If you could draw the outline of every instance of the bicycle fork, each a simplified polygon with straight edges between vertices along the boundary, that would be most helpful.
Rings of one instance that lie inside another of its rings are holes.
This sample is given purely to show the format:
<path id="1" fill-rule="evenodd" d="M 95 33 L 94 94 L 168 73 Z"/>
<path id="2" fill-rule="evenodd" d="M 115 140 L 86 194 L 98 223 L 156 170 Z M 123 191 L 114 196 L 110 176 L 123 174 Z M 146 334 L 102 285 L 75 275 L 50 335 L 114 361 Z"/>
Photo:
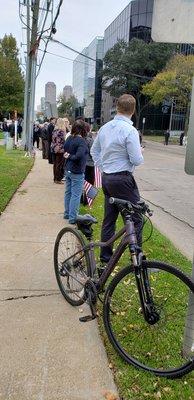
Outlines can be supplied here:
<path id="1" fill-rule="evenodd" d="M 142 263 L 134 265 L 135 277 L 139 296 L 142 312 L 145 320 L 148 324 L 153 325 L 159 321 L 160 317 L 159 313 L 158 313 L 154 304 L 154 302 L 151 290 L 149 277 L 148 274 L 147 269 L 142 267 Z"/>

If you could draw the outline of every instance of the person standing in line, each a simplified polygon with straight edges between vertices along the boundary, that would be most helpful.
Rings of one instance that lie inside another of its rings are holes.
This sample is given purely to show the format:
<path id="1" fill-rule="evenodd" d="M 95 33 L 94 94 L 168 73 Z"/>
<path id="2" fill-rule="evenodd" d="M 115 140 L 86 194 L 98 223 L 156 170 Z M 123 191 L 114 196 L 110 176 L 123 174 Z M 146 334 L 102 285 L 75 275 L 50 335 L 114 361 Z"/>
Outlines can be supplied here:
<path id="1" fill-rule="evenodd" d="M 64 219 L 68 219 L 70 224 L 75 224 L 80 204 L 80 200 L 83 188 L 84 179 L 84 175 L 88 151 L 88 147 L 85 138 L 87 134 L 86 130 L 85 121 L 77 120 L 72 127 L 71 134 L 65 142 L 64 147 L 64 157 L 66 161 L 65 166 L 65 181 L 66 185 L 65 190 L 64 205 L 65 209 L 64 214 Z"/>
<path id="2" fill-rule="evenodd" d="M 41 127 L 41 132 L 42 148 L 42 158 L 44 159 L 48 159 L 49 144 L 48 139 L 48 122 L 46 121 L 43 125 L 42 129 Z"/>
<path id="3" fill-rule="evenodd" d="M 116 222 L 119 214 L 118 207 L 114 204 L 109 204 L 109 198 L 114 197 L 129 201 L 135 204 L 140 200 L 139 191 L 135 180 L 133 174 L 135 167 L 143 163 L 142 150 L 140 144 L 138 131 L 133 126 L 131 118 L 135 111 L 136 101 L 134 97 L 128 94 L 124 94 L 117 99 L 117 113 L 113 120 L 107 123 L 100 129 L 91 149 L 91 154 L 95 164 L 102 171 L 102 188 L 105 196 L 104 217 L 101 233 L 101 239 L 103 242 L 107 241 L 114 235 Z M 142 247 L 142 218 L 138 213 L 134 213 L 132 217 L 134 222 L 139 247 Z M 102 266 L 107 263 L 112 255 L 112 245 L 101 248 L 100 258 Z"/>
<path id="4" fill-rule="evenodd" d="M 48 162 L 49 164 L 53 164 L 53 157 L 51 149 L 52 138 L 52 134 L 56 123 L 56 118 L 51 117 L 50 120 L 49 124 L 47 128 L 48 132 L 47 139 L 48 137 Z"/>
<path id="5" fill-rule="evenodd" d="M 9 131 L 7 123 L 7 119 L 5 117 L 4 120 L 2 124 L 2 128 L 4 136 L 4 144 L 6 147 L 8 142 L 9 136 Z"/>
<path id="6" fill-rule="evenodd" d="M 41 132 L 40 126 L 39 123 L 35 123 L 33 127 L 33 147 L 36 141 L 37 147 L 38 150 L 39 148 L 39 143 Z"/>
<path id="7" fill-rule="evenodd" d="M 181 132 L 179 140 L 179 145 L 182 146 L 183 146 L 183 140 L 185 135 L 184 131 L 182 132 Z"/>
<path id="8" fill-rule="evenodd" d="M 8 131 L 11 138 L 14 138 L 15 136 L 15 122 L 13 119 L 11 123 L 8 127 Z"/>
<path id="9" fill-rule="evenodd" d="M 167 129 L 164 133 L 165 139 L 164 144 L 167 145 L 168 145 L 169 140 L 170 136 L 170 131 L 168 130 Z"/>
<path id="10" fill-rule="evenodd" d="M 59 184 L 63 184 L 62 180 L 64 175 L 64 156 L 63 158 L 64 152 L 64 146 L 66 131 L 66 129 L 63 118 L 58 118 L 57 123 L 56 121 L 55 127 L 52 133 L 52 137 L 51 150 L 53 154 L 53 167 L 54 183 Z"/>

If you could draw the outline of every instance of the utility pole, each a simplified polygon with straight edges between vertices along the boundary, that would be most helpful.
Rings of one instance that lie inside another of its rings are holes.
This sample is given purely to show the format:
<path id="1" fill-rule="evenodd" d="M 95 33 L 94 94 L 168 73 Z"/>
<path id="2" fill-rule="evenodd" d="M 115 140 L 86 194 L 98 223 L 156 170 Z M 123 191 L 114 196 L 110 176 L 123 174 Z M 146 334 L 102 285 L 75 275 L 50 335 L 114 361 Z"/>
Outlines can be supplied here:
<path id="1" fill-rule="evenodd" d="M 34 114 L 35 92 L 36 76 L 37 56 L 37 52 L 39 44 L 37 33 L 38 33 L 38 23 L 40 4 L 40 0 L 35 0 L 32 7 L 30 5 L 30 1 L 26 0 L 27 12 L 27 53 L 26 76 L 25 94 L 24 115 L 24 132 L 23 141 L 25 142 L 27 151 L 30 156 L 33 145 L 33 128 Z M 32 27 L 30 27 L 30 8 L 32 8 L 32 23 Z M 30 29 L 31 31 L 31 38 L 30 35 Z"/>
<path id="2" fill-rule="evenodd" d="M 29 94 L 30 87 L 29 74 L 29 62 L 30 42 L 30 28 L 31 30 L 30 23 L 30 0 L 26 0 L 27 14 L 26 13 L 27 19 L 26 17 L 27 33 L 27 47 L 26 66 L 25 86 L 24 105 L 24 120 L 22 136 L 22 142 L 25 147 L 26 145 L 28 132 L 27 131 L 27 109 Z"/>

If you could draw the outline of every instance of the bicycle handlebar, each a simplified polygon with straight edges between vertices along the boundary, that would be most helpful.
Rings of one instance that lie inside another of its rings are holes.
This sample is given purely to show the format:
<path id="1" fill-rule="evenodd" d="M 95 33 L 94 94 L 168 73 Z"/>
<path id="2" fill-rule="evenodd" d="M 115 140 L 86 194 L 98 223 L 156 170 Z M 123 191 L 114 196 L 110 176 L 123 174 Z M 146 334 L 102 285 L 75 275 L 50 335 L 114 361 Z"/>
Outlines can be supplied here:
<path id="1" fill-rule="evenodd" d="M 111 197 L 109 199 L 109 203 L 112 204 L 118 205 L 126 207 L 129 211 L 135 211 L 139 212 L 143 214 L 147 213 L 150 217 L 151 215 L 152 217 L 153 213 L 149 208 L 149 207 L 145 202 L 141 200 L 136 204 L 131 203 L 130 201 L 117 198 Z"/>

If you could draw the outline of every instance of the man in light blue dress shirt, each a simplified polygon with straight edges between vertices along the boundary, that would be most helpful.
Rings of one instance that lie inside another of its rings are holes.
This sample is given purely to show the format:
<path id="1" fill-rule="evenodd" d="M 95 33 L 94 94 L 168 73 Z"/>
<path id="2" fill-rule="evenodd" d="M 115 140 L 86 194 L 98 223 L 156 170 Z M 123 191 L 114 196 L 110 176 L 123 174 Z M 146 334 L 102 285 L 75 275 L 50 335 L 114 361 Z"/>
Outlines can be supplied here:
<path id="1" fill-rule="evenodd" d="M 130 201 L 135 204 L 140 200 L 140 197 L 137 185 L 133 176 L 134 167 L 143 163 L 142 149 L 141 149 L 138 132 L 134 126 L 131 118 L 135 111 L 136 100 L 133 96 L 126 94 L 120 96 L 117 102 L 117 113 L 113 120 L 107 123 L 100 129 L 91 149 L 91 154 L 95 164 L 98 166 L 102 173 L 102 186 L 105 197 L 104 217 L 101 234 L 101 241 L 107 241 L 115 234 L 115 226 L 119 211 L 115 204 L 109 204 L 109 197 L 115 197 Z M 141 247 L 142 243 L 142 217 L 136 212 L 133 216 L 139 247 Z M 100 259 L 102 263 L 107 263 L 112 255 L 112 247 L 106 246 L 101 249 Z"/>

